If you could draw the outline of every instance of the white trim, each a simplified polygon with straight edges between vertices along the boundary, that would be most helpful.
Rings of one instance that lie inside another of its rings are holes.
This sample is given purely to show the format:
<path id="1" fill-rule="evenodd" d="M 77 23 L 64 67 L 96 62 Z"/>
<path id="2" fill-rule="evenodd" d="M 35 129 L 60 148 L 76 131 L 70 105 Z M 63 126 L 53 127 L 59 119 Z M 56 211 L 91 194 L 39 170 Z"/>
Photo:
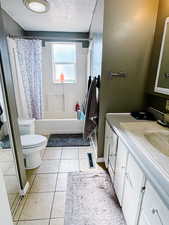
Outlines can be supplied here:
<path id="1" fill-rule="evenodd" d="M 154 91 L 158 93 L 164 94 L 168 94 L 169 96 L 169 89 L 165 88 L 155 87 Z"/>
<path id="2" fill-rule="evenodd" d="M 24 188 L 25 189 L 20 190 L 20 194 L 21 196 L 25 196 L 27 193 L 30 186 L 29 182 L 27 182 Z"/>
<path id="3" fill-rule="evenodd" d="M 100 158 L 97 158 L 96 162 L 98 163 L 102 163 L 105 162 L 104 158 L 102 157 L 98 157 Z"/>
<path id="4" fill-rule="evenodd" d="M 162 40 L 160 54 L 159 61 L 158 65 L 157 74 L 156 78 L 154 91 L 158 93 L 167 94 L 169 94 L 169 89 L 163 88 L 158 87 L 158 83 L 160 74 L 160 69 L 162 60 L 164 47 L 166 35 L 167 29 L 167 25 L 169 22 L 169 17 L 167 17 L 165 21 L 164 30 Z"/>

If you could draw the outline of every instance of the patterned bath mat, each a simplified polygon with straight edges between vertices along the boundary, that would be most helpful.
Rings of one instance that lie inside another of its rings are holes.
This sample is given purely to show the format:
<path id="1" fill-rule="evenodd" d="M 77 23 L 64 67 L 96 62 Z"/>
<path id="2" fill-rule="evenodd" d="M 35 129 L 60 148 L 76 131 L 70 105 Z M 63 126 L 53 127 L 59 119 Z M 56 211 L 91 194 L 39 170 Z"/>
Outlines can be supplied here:
<path id="1" fill-rule="evenodd" d="M 105 172 L 88 173 L 71 173 L 68 178 L 68 187 L 66 199 L 65 220 L 64 225 L 126 225 L 121 209 L 118 202 L 108 174 Z"/>
<path id="2" fill-rule="evenodd" d="M 71 147 L 86 146 L 90 146 L 90 141 L 85 139 L 83 139 L 83 134 L 51 134 L 49 137 L 47 147 Z"/>

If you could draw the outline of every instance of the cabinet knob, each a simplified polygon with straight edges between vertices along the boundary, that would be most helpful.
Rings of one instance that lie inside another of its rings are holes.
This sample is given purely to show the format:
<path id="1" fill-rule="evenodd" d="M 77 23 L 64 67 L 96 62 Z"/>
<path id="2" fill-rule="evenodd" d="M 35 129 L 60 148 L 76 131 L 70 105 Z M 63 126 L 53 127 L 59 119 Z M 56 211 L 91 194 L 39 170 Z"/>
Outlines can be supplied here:
<path id="1" fill-rule="evenodd" d="M 156 214 L 158 210 L 153 208 L 152 210 L 152 214 Z"/>

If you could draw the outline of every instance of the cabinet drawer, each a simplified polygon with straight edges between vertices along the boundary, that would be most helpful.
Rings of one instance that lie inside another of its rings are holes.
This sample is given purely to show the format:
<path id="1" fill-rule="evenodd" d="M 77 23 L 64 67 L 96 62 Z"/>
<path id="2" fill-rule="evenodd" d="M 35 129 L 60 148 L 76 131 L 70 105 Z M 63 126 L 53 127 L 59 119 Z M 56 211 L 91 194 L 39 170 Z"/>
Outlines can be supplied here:
<path id="1" fill-rule="evenodd" d="M 141 225 L 144 223 L 141 221 L 148 221 L 147 224 L 152 225 L 168 225 L 169 223 L 169 211 L 168 209 L 160 198 L 157 192 L 156 191 L 149 182 L 147 182 L 145 194 L 143 200 L 142 208 L 141 210 L 141 214 L 140 218 L 139 225 Z"/>
<path id="2" fill-rule="evenodd" d="M 127 163 L 127 167 L 125 176 L 124 195 L 123 194 L 122 208 L 127 225 L 136 225 L 138 221 L 138 218 L 140 210 L 143 193 L 142 189 L 145 184 L 145 179 L 144 175 L 142 171 L 139 167 L 135 161 L 135 159 L 129 154 Z"/>

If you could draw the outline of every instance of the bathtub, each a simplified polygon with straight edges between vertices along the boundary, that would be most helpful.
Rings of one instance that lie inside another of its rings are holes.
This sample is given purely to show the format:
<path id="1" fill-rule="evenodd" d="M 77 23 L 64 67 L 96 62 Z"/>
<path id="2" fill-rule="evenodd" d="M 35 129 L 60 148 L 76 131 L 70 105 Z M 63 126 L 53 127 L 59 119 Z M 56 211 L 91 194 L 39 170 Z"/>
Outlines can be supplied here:
<path id="1" fill-rule="evenodd" d="M 75 119 L 43 119 L 41 120 L 35 120 L 35 133 L 38 134 L 42 134 L 47 135 L 52 134 L 77 133 L 83 133 L 84 121 Z"/>

